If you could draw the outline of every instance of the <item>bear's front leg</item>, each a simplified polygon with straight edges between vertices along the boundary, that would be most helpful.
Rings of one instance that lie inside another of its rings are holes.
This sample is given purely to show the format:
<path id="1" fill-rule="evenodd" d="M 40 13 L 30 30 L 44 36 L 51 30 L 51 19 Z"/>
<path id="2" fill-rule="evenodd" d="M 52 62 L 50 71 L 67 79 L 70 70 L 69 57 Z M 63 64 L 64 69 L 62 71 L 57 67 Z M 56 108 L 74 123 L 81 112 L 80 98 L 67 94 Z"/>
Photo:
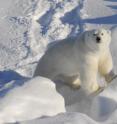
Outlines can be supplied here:
<path id="1" fill-rule="evenodd" d="M 105 78 L 106 82 L 109 83 L 114 79 L 117 77 L 117 75 L 114 73 L 113 68 L 112 58 L 110 52 L 109 52 L 104 56 L 102 56 L 99 62 L 99 72 L 101 76 Z"/>
<path id="2" fill-rule="evenodd" d="M 96 59 L 94 60 L 93 58 L 93 60 L 85 64 L 83 68 L 82 66 L 81 76 L 80 74 L 81 82 L 81 86 L 84 90 L 86 93 L 86 94 L 90 95 L 91 94 L 97 94 L 101 92 L 103 88 L 100 87 L 98 82 L 97 81 L 98 68 L 98 64 Z M 92 62 L 93 61 L 93 64 Z"/>

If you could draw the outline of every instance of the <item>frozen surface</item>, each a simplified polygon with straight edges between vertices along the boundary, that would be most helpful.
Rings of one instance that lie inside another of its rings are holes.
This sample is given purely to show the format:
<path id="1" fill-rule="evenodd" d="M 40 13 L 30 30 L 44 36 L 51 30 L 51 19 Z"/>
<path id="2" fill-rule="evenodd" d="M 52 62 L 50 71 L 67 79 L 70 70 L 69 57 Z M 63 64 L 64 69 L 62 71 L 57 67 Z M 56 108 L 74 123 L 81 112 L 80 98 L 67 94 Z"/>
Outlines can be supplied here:
<path id="1" fill-rule="evenodd" d="M 89 98 L 84 95 L 81 91 L 73 90 L 68 87 L 61 84 L 55 88 L 55 86 L 52 82 L 47 79 L 38 78 L 31 79 L 37 63 L 40 58 L 44 53 L 48 44 L 57 40 L 76 35 L 83 31 L 95 28 L 103 27 L 107 29 L 111 29 L 112 33 L 112 39 L 111 48 L 114 65 L 115 72 L 117 72 L 117 6 L 117 0 L 4 0 L 0 0 L 0 120 L 2 124 L 2 122 L 26 120 L 33 120 L 31 121 L 25 121 L 21 123 L 32 124 L 40 123 L 38 124 L 54 124 L 56 121 L 56 124 L 74 124 L 78 123 L 87 124 L 87 123 L 94 124 L 117 124 L 117 80 L 114 80 L 102 93 L 95 97 Z M 64 106 L 66 109 L 67 113 L 57 115 L 55 114 L 65 111 Z M 41 100 L 45 100 L 46 98 L 46 104 L 42 104 Z M 50 115 L 56 115 L 52 117 L 44 117 Z M 65 106 L 63 101 L 63 96 L 65 101 Z M 39 118 L 40 116 L 44 116 L 43 118 Z M 51 100 L 51 97 L 55 98 Z M 35 108 L 32 110 L 33 106 Z"/>
<path id="2" fill-rule="evenodd" d="M 44 115 L 48 116 L 52 116 L 57 114 L 61 112 L 65 112 L 64 103 L 64 98 L 56 92 L 55 84 L 51 81 L 48 79 L 40 77 L 36 77 L 31 80 L 24 82 L 24 84 L 13 88 L 3 97 L 1 98 L 0 105 L 0 123 L 10 122 L 14 122 L 26 120 L 44 116 Z M 10 85 L 14 85 L 13 83 Z"/>

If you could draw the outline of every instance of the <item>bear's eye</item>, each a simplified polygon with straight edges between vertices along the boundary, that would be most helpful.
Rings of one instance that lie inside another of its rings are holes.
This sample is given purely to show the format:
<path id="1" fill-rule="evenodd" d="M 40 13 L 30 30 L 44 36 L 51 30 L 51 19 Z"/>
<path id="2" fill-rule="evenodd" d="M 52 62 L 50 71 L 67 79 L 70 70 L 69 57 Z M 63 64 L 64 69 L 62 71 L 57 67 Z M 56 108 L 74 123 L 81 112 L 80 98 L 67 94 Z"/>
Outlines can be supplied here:
<path id="1" fill-rule="evenodd" d="M 102 32 L 101 35 L 104 35 Z"/>

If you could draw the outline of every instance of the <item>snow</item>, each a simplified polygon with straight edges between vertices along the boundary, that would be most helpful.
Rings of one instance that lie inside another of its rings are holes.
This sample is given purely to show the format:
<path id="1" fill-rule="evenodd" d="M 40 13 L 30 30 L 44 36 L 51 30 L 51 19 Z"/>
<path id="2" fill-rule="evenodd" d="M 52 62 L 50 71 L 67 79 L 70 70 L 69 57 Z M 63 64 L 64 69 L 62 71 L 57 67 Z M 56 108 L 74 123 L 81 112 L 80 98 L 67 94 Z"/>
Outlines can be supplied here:
<path id="1" fill-rule="evenodd" d="M 0 119 L 1 123 L 14 122 L 18 121 L 25 124 L 37 124 L 35 123 L 44 124 L 63 124 L 61 123 L 70 124 L 75 124 L 79 123 L 86 124 L 88 123 L 93 124 L 117 124 L 117 88 L 116 79 L 101 93 L 97 96 L 93 97 L 88 97 L 80 90 L 74 90 L 65 85 L 61 84 L 55 86 L 52 81 L 48 79 L 40 77 L 32 78 L 33 73 L 36 67 L 37 63 L 40 58 L 44 53 L 48 44 L 55 41 L 68 37 L 77 35 L 81 32 L 90 29 L 103 27 L 112 31 L 112 39 L 111 48 L 114 65 L 115 72 L 117 73 L 117 42 L 116 44 L 117 36 L 116 38 L 117 30 L 117 0 L 3 0 L 5 1 L 0 0 Z M 57 115 L 55 114 L 60 113 Z"/>
<path id="2" fill-rule="evenodd" d="M 62 112 L 65 112 L 64 102 L 64 98 L 60 95 L 57 92 L 54 83 L 48 79 L 41 77 L 36 77 L 26 82 L 25 81 L 23 86 L 18 86 L 9 91 L 8 95 L 7 93 L 2 99 L 1 97 L 0 106 L 0 123 L 3 123 L 21 121 L 31 119 L 32 119 L 46 115 L 47 116 L 52 116 Z"/>
<path id="3" fill-rule="evenodd" d="M 86 30 L 87 28 L 90 29 L 98 27 L 110 28 L 111 27 L 114 25 L 116 25 L 117 23 L 116 21 L 117 17 L 116 12 L 117 14 L 117 9 L 113 9 L 114 6 L 117 6 L 117 1 L 115 0 L 116 1 L 108 0 L 97 0 L 99 1 L 93 0 L 85 0 L 84 4 L 84 8 L 83 10 L 87 15 L 88 16 L 83 18 L 83 22 L 85 25 Z"/>
<path id="4" fill-rule="evenodd" d="M 23 122 L 20 124 L 98 124 L 98 123 L 94 121 L 87 116 L 83 114 L 79 113 L 69 113 L 65 114 L 60 114 L 56 116 L 52 117 L 48 117 L 39 119 L 37 119 L 27 122 Z"/>

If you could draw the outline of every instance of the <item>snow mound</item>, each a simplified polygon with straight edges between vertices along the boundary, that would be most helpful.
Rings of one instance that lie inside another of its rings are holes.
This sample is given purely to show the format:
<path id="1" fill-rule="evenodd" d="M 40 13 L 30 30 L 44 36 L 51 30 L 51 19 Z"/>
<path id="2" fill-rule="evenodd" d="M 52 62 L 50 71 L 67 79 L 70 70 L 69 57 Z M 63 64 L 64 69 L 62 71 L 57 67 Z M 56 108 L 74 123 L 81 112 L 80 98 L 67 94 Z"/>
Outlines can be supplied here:
<path id="1" fill-rule="evenodd" d="M 10 91 L 9 92 L 6 96 L 1 99 L 0 104 L 0 123 L 3 123 L 20 121 L 37 118 L 37 117 L 48 116 L 52 116 L 57 114 L 61 112 L 65 112 L 64 104 L 64 100 L 62 96 L 59 95 L 55 89 L 56 89 L 54 83 L 48 79 L 41 77 L 37 77 L 35 78 L 30 80 L 24 83 L 24 85 L 17 87 L 16 87 Z"/>

